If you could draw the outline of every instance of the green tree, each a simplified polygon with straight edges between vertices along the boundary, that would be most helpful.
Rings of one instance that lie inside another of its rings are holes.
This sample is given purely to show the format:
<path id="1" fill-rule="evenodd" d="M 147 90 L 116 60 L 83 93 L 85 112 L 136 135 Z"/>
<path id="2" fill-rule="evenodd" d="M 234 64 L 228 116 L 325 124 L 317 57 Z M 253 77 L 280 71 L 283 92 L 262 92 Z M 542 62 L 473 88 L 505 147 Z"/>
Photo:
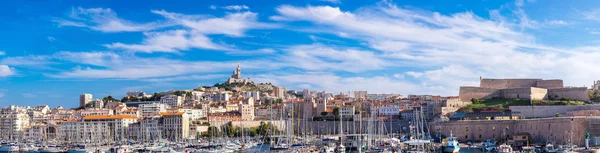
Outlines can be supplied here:
<path id="1" fill-rule="evenodd" d="M 114 98 L 110 95 L 105 97 L 102 99 L 102 100 L 106 102 L 109 102 L 120 101 Z"/>
<path id="2" fill-rule="evenodd" d="M 210 126 L 210 123 L 208 122 L 204 122 L 200 125 L 206 126 Z"/>
<path id="3" fill-rule="evenodd" d="M 555 117 L 561 117 L 561 114 L 557 113 L 556 112 Z"/>
<path id="4" fill-rule="evenodd" d="M 340 109 L 339 107 L 335 107 L 333 110 L 333 114 L 336 116 L 338 116 L 340 112 L 339 113 Z"/>

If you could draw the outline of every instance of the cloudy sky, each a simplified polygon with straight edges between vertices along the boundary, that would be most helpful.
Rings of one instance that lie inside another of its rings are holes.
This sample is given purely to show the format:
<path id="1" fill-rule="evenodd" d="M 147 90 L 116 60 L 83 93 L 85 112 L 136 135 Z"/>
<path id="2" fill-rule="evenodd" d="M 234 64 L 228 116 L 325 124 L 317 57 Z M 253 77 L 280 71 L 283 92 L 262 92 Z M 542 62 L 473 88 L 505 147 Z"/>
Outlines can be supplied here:
<path id="1" fill-rule="evenodd" d="M 564 79 L 567 86 L 589 86 L 600 77 L 600 44 L 600 1 L 578 1 L 574 3 L 559 0 L 475 1 L 358 1 L 341 0 L 285 1 L 170 1 L 166 3 L 152 0 L 114 1 L 65 1 L 32 2 L 21 1 L 6 3 L 0 6 L 0 82 L 0 106 L 17 105 L 42 105 L 74 107 L 78 105 L 78 94 L 90 93 L 99 98 L 109 95 L 120 97 L 128 91 L 156 92 L 175 89 L 189 89 L 225 81 L 240 62 L 243 76 L 251 78 L 256 82 L 269 82 L 291 89 L 325 90 L 333 93 L 355 90 L 366 90 L 370 93 L 457 95 L 460 85 L 477 85 L 480 76 L 488 78 L 535 78 Z"/>

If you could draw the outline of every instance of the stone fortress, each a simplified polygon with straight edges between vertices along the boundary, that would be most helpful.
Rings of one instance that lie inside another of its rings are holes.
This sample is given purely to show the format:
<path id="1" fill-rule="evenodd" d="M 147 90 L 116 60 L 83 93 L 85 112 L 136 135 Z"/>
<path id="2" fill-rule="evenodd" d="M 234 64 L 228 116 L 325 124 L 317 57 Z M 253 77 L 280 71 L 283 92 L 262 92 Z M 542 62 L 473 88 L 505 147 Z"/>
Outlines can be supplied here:
<path id="1" fill-rule="evenodd" d="M 480 87 L 464 86 L 460 86 L 459 97 L 461 101 L 469 101 L 474 98 L 477 99 L 510 98 L 517 98 L 539 100 L 558 100 L 564 98 L 585 101 L 590 101 L 587 87 L 565 87 L 563 84 L 563 80 L 555 79 L 557 80 L 530 79 L 496 79 L 480 78 Z"/>
<path id="2" fill-rule="evenodd" d="M 238 63 L 238 67 L 237 68 L 233 73 L 231 76 L 225 83 L 231 84 L 234 83 L 244 83 L 242 84 L 250 83 L 254 83 L 249 79 L 251 78 L 244 79 L 242 78 L 241 71 L 240 63 Z"/>

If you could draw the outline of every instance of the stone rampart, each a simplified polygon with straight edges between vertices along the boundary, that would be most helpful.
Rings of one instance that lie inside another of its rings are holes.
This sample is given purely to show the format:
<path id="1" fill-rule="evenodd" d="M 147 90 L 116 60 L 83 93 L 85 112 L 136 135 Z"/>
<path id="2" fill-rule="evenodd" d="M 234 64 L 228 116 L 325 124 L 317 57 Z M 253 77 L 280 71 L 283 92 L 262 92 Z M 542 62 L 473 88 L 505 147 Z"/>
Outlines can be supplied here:
<path id="1" fill-rule="evenodd" d="M 600 109 L 600 105 L 599 104 L 596 104 L 592 105 L 585 105 L 563 106 L 533 106 L 535 107 L 527 106 L 509 106 L 509 109 L 515 112 L 520 112 L 523 117 L 527 118 L 531 118 L 535 117 L 538 118 L 549 117 L 553 117 L 558 113 L 562 115 L 562 116 L 566 116 L 566 113 L 571 111 L 584 110 L 596 110 Z"/>
<path id="2" fill-rule="evenodd" d="M 531 94 L 531 88 L 513 88 L 509 89 L 505 89 L 499 90 L 501 94 L 501 97 L 506 98 L 525 98 L 529 99 Z"/>
<path id="3" fill-rule="evenodd" d="M 537 83 L 536 87 L 549 89 L 558 88 L 562 88 L 564 87 L 563 80 L 539 80 Z"/>
<path id="4" fill-rule="evenodd" d="M 588 89 L 585 87 L 570 87 L 568 88 L 564 88 L 548 89 L 548 99 L 559 99 L 564 98 L 580 100 L 585 101 L 589 101 Z"/>
<path id="5" fill-rule="evenodd" d="M 536 86 L 538 82 L 539 81 L 543 79 L 482 79 L 480 82 L 480 87 L 485 88 L 503 89 L 512 88 L 521 88 L 532 87 L 536 87 Z"/>
<path id="6" fill-rule="evenodd" d="M 489 99 L 497 97 L 501 97 L 497 91 L 500 89 L 485 88 L 477 87 L 460 87 L 459 94 L 459 99 L 465 101 L 469 101 L 474 98 L 479 99 Z"/>

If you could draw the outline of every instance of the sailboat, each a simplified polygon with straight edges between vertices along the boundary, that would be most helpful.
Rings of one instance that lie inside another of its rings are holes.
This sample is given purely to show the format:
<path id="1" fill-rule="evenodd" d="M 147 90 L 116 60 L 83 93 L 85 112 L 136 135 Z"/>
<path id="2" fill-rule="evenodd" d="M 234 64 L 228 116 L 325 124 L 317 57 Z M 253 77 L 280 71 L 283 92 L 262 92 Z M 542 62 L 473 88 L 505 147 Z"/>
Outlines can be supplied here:
<path id="1" fill-rule="evenodd" d="M 339 127 L 340 131 L 339 135 L 340 137 L 340 143 L 338 147 L 337 145 L 336 152 L 339 153 L 345 153 L 346 147 L 342 144 L 344 144 L 343 137 L 343 133 L 342 120 L 342 116 L 340 113 L 340 129 Z"/>
<path id="2" fill-rule="evenodd" d="M 448 153 L 455 153 L 459 152 L 460 148 L 460 147 L 457 140 L 455 139 L 457 138 L 452 135 L 452 130 L 450 133 L 450 137 L 443 139 L 443 144 L 442 142 L 443 148 L 443 152 Z"/>

